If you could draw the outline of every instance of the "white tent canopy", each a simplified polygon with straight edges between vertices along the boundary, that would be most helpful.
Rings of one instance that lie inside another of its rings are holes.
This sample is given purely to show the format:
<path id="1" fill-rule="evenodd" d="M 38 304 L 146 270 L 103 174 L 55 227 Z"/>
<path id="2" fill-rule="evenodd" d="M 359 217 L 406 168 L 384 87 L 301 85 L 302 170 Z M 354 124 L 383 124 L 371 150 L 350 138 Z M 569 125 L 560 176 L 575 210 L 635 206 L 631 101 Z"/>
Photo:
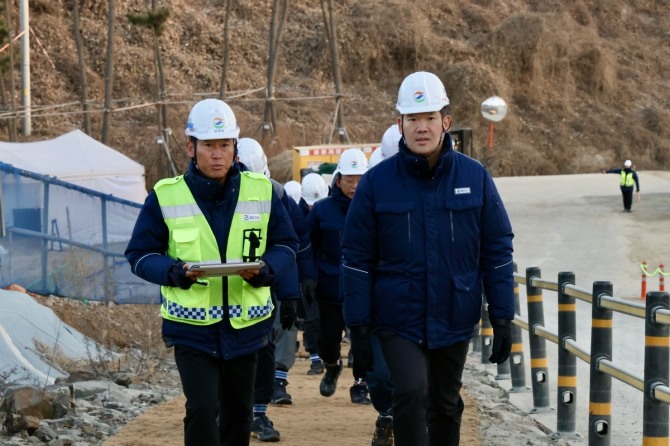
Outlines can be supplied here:
<path id="1" fill-rule="evenodd" d="M 117 151 L 99 142 L 77 129 L 53 139 L 35 142 L 17 143 L 0 142 L 0 161 L 21 169 L 44 175 L 54 176 L 61 180 L 133 202 L 142 203 L 147 195 L 144 176 L 145 170 L 143 166 Z"/>

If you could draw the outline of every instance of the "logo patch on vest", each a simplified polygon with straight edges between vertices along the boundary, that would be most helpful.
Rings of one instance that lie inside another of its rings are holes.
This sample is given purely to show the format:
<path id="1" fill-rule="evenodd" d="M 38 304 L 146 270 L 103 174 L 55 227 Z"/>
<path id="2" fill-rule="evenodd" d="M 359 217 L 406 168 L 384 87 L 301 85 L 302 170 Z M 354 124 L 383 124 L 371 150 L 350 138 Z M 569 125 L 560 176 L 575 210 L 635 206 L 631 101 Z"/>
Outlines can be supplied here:
<path id="1" fill-rule="evenodd" d="M 259 214 L 243 214 L 242 217 L 243 221 L 248 222 L 257 222 L 261 221 L 261 215 Z"/>
<path id="2" fill-rule="evenodd" d="M 454 190 L 454 194 L 457 195 L 470 194 L 471 192 L 470 188 L 468 187 L 464 187 L 462 188 L 455 188 Z"/>

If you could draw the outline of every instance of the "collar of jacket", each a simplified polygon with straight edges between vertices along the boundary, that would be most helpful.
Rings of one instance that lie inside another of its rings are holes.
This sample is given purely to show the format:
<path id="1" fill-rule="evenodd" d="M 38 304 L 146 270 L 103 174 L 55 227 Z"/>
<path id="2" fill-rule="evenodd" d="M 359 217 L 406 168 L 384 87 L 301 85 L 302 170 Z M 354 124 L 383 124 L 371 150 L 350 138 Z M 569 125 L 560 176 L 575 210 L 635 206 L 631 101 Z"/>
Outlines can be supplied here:
<path id="1" fill-rule="evenodd" d="M 194 162 L 190 161 L 189 169 L 185 176 L 186 181 L 195 197 L 208 201 L 219 201 L 225 198 L 226 193 L 230 192 L 230 185 L 235 185 L 239 184 L 239 168 L 237 163 L 234 163 L 228 172 L 225 183 L 223 185 L 218 182 L 204 176 L 195 166 Z"/>
<path id="2" fill-rule="evenodd" d="M 333 201 L 339 205 L 341 209 L 347 212 L 350 204 L 351 203 L 351 199 L 345 195 L 339 187 L 334 186 L 331 190 L 331 194 Z"/>
<path id="3" fill-rule="evenodd" d="M 453 157 L 452 141 L 450 136 L 447 132 L 443 141 L 441 154 L 433 171 L 431 172 L 427 158 L 415 154 L 407 147 L 403 138 L 400 139 L 398 156 L 401 163 L 411 175 L 422 178 L 429 178 L 440 173 L 442 171 L 448 169 L 451 164 Z"/>

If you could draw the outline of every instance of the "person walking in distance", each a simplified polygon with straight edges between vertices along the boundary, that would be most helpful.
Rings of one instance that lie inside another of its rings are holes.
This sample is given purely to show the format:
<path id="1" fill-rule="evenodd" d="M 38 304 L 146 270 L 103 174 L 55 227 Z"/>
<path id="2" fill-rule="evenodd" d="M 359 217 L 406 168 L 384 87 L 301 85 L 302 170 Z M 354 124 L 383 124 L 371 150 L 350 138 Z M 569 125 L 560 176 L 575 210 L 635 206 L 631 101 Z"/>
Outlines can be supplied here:
<path id="1" fill-rule="evenodd" d="M 632 167 L 632 160 L 625 160 L 623 168 L 615 168 L 601 171 L 605 174 L 617 174 L 621 177 L 619 182 L 623 200 L 624 212 L 630 213 L 632 211 L 633 193 L 635 188 L 637 192 L 637 201 L 640 202 L 640 187 L 637 172 Z"/>
<path id="2" fill-rule="evenodd" d="M 266 176 L 248 172 L 241 172 L 236 161 L 239 130 L 233 110 L 219 99 L 205 99 L 195 104 L 190 112 L 185 132 L 187 138 L 186 149 L 191 161 L 186 174 L 159 181 L 148 196 L 140 212 L 125 254 L 135 275 L 161 286 L 162 337 L 167 347 L 174 347 L 175 359 L 185 397 L 184 442 L 186 446 L 236 446 L 249 444 L 251 427 L 257 354 L 269 342 L 273 307 L 270 291 L 275 279 L 293 267 L 298 246 L 297 237 L 284 207 Z M 191 264 L 246 262 L 258 260 L 265 262 L 261 269 L 247 269 L 228 277 L 204 276 L 202 272 L 188 271 Z"/>
<path id="3" fill-rule="evenodd" d="M 455 151 L 448 131 L 452 122 L 448 111 L 449 99 L 441 80 L 430 72 L 416 72 L 406 77 L 400 87 L 397 100 L 398 124 L 402 136 L 397 154 L 380 163 L 361 178 L 346 218 L 342 242 L 341 282 L 346 322 L 350 326 L 355 362 L 364 362 L 366 370 L 374 369 L 372 334 L 379 340 L 393 382 L 393 430 L 395 446 L 459 445 L 463 403 L 460 392 L 465 361 L 473 329 L 480 319 L 483 291 L 487 297 L 494 336 L 490 361 L 501 364 L 508 358 L 511 347 L 511 322 L 514 317 L 512 240 L 513 234 L 508 216 L 491 176 L 479 162 Z"/>
<path id="4" fill-rule="evenodd" d="M 319 388 L 321 396 L 330 397 L 335 393 L 339 377 L 343 368 L 341 357 L 342 334 L 345 327 L 341 297 L 339 291 L 341 251 L 341 236 L 346 214 L 361 177 L 367 170 L 367 159 L 360 149 L 351 148 L 344 151 L 340 156 L 334 176 L 333 186 L 329 196 L 316 202 L 308 216 L 308 223 L 311 233 L 312 247 L 317 268 L 316 294 L 318 301 L 320 320 L 319 353 L 324 363 L 326 369 Z M 352 402 L 358 404 L 370 404 L 365 376 L 368 371 L 358 367 L 355 355 L 353 361 L 354 384 L 350 388 L 350 397 Z"/>

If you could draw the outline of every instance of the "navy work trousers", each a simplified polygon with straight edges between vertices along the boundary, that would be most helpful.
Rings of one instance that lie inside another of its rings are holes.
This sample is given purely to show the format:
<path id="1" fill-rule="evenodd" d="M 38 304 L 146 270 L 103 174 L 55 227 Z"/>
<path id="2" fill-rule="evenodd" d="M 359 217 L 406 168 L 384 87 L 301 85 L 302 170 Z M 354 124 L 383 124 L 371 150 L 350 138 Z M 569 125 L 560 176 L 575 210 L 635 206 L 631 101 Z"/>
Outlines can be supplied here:
<path id="1" fill-rule="evenodd" d="M 345 329 L 345 325 L 342 304 L 322 300 L 318 302 L 320 316 L 319 349 L 319 354 L 322 360 L 327 364 L 334 364 L 340 362 L 341 352 L 342 333 Z M 365 381 L 366 377 L 367 371 L 360 367 L 361 361 L 357 361 L 354 355 L 353 362 L 353 375 L 355 379 Z"/>
<path id="2" fill-rule="evenodd" d="M 393 381 L 393 422 L 395 446 L 426 446 L 430 445 L 457 446 L 460 441 L 460 426 L 464 404 L 460 394 L 462 383 L 462 375 L 469 346 L 469 340 L 446 347 L 430 350 L 398 335 L 390 330 L 381 330 L 375 332 L 379 339 Z"/>
<path id="3" fill-rule="evenodd" d="M 257 357 L 255 353 L 227 360 L 219 359 L 200 351 L 185 346 L 175 345 L 175 359 L 186 400 L 186 415 L 184 419 L 184 446 L 240 446 L 249 445 L 250 436 Z"/>

